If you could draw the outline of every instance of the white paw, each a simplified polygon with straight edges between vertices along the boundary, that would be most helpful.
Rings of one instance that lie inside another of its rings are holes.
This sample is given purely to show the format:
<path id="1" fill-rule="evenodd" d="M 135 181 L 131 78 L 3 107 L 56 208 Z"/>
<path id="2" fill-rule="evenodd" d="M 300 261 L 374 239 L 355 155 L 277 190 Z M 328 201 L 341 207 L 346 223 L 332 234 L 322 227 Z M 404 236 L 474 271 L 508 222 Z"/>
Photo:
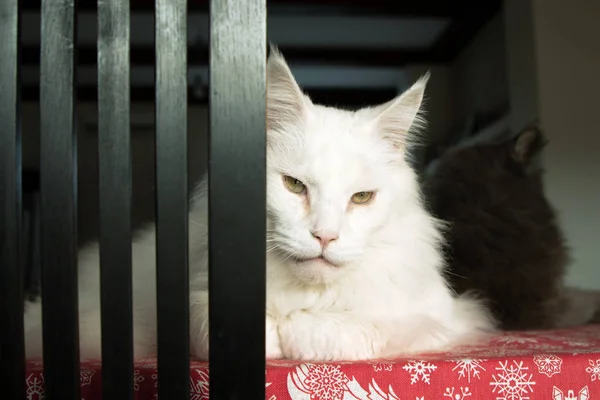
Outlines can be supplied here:
<path id="1" fill-rule="evenodd" d="M 281 348 L 279 335 L 276 322 L 271 316 L 267 315 L 266 320 L 266 359 L 279 359 L 283 358 L 283 353 Z"/>
<path id="2" fill-rule="evenodd" d="M 295 313 L 281 321 L 278 330 L 281 343 L 281 347 L 284 358 L 293 360 L 312 361 L 332 361 L 327 359 L 329 354 L 324 354 L 325 350 L 317 341 L 318 338 L 312 336 L 308 324 L 301 322 L 302 317 L 294 319 Z"/>
<path id="3" fill-rule="evenodd" d="M 372 339 L 361 333 L 344 330 L 344 325 L 329 325 L 330 330 L 322 324 L 323 321 L 308 314 L 303 313 L 296 313 L 280 322 L 279 331 L 283 356 L 287 359 L 306 361 L 314 361 L 363 360 L 375 358 L 374 348 L 378 347 L 373 344 Z"/>

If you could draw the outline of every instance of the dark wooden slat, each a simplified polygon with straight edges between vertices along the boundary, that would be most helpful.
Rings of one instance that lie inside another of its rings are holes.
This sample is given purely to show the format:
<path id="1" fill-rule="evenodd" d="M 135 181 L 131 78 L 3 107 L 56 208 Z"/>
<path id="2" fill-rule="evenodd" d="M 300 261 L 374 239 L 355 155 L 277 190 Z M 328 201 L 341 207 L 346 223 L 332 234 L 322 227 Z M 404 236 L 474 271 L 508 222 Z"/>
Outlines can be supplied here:
<path id="1" fill-rule="evenodd" d="M 0 324 L 2 331 L 0 335 L 0 391 L 2 398 L 19 400 L 25 398 L 25 371 L 24 362 L 25 356 L 23 330 L 23 305 L 24 297 L 21 219 L 22 209 L 20 108 L 19 87 L 19 43 L 19 0 L 1 0 L 0 5 L 0 88 L 0 243 Z"/>
<path id="2" fill-rule="evenodd" d="M 464 7 L 468 4 L 477 4 L 476 0 L 405 0 L 398 2 L 387 0 L 347 0 L 343 1 L 337 0 L 269 0 L 269 15 L 280 14 L 329 15 L 337 16 L 352 15 L 419 17 L 443 17 L 452 16 L 456 7 Z M 135 0 L 131 2 L 133 11 L 151 12 L 154 8 L 154 4 L 145 0 Z M 188 8 L 190 12 L 207 12 L 209 0 L 190 0 Z M 39 0 L 24 0 L 25 9 L 29 11 L 39 10 Z M 87 11 L 94 11 L 97 7 L 96 2 L 82 2 L 80 9 Z M 299 5 L 303 8 L 298 9 Z"/>
<path id="3" fill-rule="evenodd" d="M 71 400 L 80 399 L 77 264 L 76 136 L 74 118 L 74 61 L 75 3 L 71 0 L 42 0 L 42 19 L 41 42 L 42 49 L 40 85 L 41 111 L 41 159 L 40 163 L 41 181 L 41 234 L 43 341 L 44 370 L 46 391 L 45 398 L 49 400 Z"/>
<path id="4" fill-rule="evenodd" d="M 418 50 L 397 48 L 387 49 L 355 48 L 332 48 L 292 47 L 280 46 L 280 50 L 285 54 L 286 60 L 293 65 L 322 65 L 345 66 L 374 67 L 400 67 L 412 64 L 419 64 L 423 63 L 432 64 L 444 63 L 450 61 L 443 58 L 440 53 L 425 50 Z M 131 67 L 144 66 L 153 66 L 155 57 L 154 47 L 138 46 L 131 50 Z M 188 48 L 188 66 L 207 66 L 209 58 L 209 47 Z M 78 66 L 95 66 L 97 51 L 96 46 L 82 46 L 77 48 L 78 60 Z M 39 48 L 35 46 L 28 46 L 23 49 L 22 57 L 24 65 L 37 65 L 39 61 Z"/>
<path id="5" fill-rule="evenodd" d="M 385 87 L 381 88 L 309 88 L 304 91 L 317 103 L 328 105 L 337 105 L 343 107 L 352 109 L 382 103 L 391 99 L 398 94 L 397 89 L 393 88 Z M 131 101 L 136 102 L 149 102 L 153 97 L 155 92 L 153 87 L 142 86 L 144 87 L 136 87 L 131 89 Z M 94 102 L 97 98 L 97 88 L 94 86 L 84 86 L 77 89 L 77 97 L 79 101 L 88 102 Z M 37 101 L 39 98 L 39 91 L 37 86 L 25 86 L 22 91 L 22 96 L 25 101 Z M 188 87 L 189 104 L 198 105 L 205 105 L 209 102 L 207 98 L 199 98 L 194 95 L 195 88 Z"/>
<path id="6" fill-rule="evenodd" d="M 132 195 L 130 127 L 130 74 L 129 59 L 130 25 L 128 0 L 98 0 L 98 83 L 99 185 L 101 288 L 102 348 L 102 391 L 104 399 L 115 399 L 130 400 L 134 398 L 132 303 L 131 206 Z"/>
<path id="7" fill-rule="evenodd" d="M 265 399 L 265 299 L 266 281 L 265 270 L 266 186 L 266 111 L 266 0 L 247 0 L 243 1 L 211 0 L 211 23 L 209 171 L 209 325 L 210 399 Z"/>
<path id="8" fill-rule="evenodd" d="M 189 398 L 189 298 L 188 275 L 188 198 L 187 175 L 187 70 L 186 50 L 187 46 L 186 0 L 156 0 L 156 21 L 155 34 L 156 56 L 156 225 L 157 271 L 158 345 L 158 386 L 159 398 L 181 400 Z"/>

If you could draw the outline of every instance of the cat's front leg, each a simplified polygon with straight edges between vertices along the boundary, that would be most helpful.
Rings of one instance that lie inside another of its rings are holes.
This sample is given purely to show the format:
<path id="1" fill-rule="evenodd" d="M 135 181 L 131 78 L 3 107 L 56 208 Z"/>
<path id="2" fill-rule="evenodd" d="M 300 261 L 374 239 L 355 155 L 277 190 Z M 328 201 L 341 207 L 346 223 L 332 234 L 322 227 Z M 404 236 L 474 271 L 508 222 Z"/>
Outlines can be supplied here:
<path id="1" fill-rule="evenodd" d="M 349 313 L 337 312 L 312 313 L 305 311 L 296 311 L 280 321 L 279 332 L 283 356 L 288 359 L 311 361 L 362 360 L 376 358 L 380 355 L 385 345 L 385 340 L 374 323 L 359 319 Z"/>
<path id="2" fill-rule="evenodd" d="M 208 360 L 209 354 L 209 337 L 208 304 L 208 290 L 197 290 L 190 293 L 190 313 L 189 317 L 190 325 L 190 348 L 191 356 L 196 360 L 200 360 L 204 361 Z"/>
<path id="3" fill-rule="evenodd" d="M 283 358 L 283 353 L 281 347 L 279 334 L 278 330 L 278 326 L 276 320 L 271 316 L 267 313 L 266 322 L 266 359 L 279 359 Z"/>

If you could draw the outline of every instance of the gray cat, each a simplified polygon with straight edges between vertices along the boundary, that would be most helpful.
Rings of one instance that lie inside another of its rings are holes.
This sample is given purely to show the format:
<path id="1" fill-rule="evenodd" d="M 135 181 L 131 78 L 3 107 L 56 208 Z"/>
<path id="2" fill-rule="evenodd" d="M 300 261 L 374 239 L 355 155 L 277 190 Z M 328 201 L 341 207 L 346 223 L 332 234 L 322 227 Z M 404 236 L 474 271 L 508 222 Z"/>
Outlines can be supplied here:
<path id="1" fill-rule="evenodd" d="M 593 315 L 598 308 L 600 295 L 596 292 L 565 287 L 563 280 L 570 256 L 557 216 L 544 193 L 543 177 L 540 156 L 547 142 L 541 131 L 534 123 L 513 137 L 509 135 L 483 138 L 471 137 L 448 147 L 427 165 L 422 180 L 424 193 L 432 213 L 439 218 L 448 222 L 446 255 L 449 263 L 448 280 L 458 293 L 474 290 L 486 299 L 493 314 L 505 330 L 543 329 L 564 327 L 599 321 Z"/>

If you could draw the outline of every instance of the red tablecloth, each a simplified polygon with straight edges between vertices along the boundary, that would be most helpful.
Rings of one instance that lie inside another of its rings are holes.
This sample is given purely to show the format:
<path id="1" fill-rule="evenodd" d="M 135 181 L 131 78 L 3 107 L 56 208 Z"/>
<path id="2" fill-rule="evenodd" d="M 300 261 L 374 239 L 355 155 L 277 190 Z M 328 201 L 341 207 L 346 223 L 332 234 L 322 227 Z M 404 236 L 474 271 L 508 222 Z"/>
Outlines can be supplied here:
<path id="1" fill-rule="evenodd" d="M 365 362 L 306 363 L 284 361 L 269 362 L 266 377 L 267 400 L 393 400 L 468 399 L 525 400 L 531 399 L 574 400 L 600 399 L 600 325 L 565 330 L 512 333 L 493 338 L 485 345 L 463 348 L 441 355 L 422 355 L 410 359 L 380 360 Z M 140 360 L 136 362 L 134 385 L 137 400 L 156 399 L 156 360 Z M 90 361 L 81 365 L 82 398 L 86 400 L 100 400 L 101 376 L 100 362 Z M 191 366 L 190 388 L 192 400 L 208 400 L 208 369 L 206 363 L 194 362 Z M 42 400 L 44 383 L 41 362 L 30 361 L 28 365 L 27 382 L 28 399 Z"/>

